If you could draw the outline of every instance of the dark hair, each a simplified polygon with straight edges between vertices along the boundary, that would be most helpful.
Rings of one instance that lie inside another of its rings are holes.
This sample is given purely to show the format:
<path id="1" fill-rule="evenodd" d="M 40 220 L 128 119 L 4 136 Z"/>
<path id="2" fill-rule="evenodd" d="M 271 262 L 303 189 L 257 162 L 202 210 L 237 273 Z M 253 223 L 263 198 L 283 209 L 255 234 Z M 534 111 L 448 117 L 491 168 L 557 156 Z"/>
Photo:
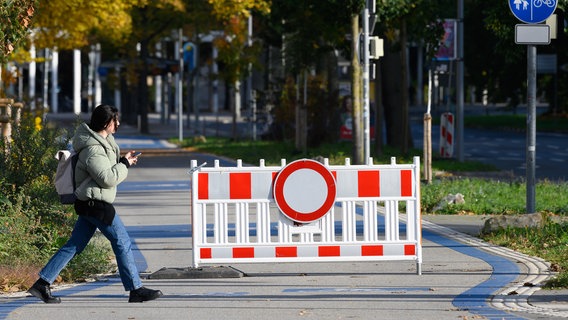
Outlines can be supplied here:
<path id="1" fill-rule="evenodd" d="M 108 126 L 108 124 L 112 121 L 118 120 L 118 110 L 116 107 L 108 105 L 98 105 L 93 111 L 91 117 L 89 126 L 92 131 L 98 132 L 102 130 Z"/>

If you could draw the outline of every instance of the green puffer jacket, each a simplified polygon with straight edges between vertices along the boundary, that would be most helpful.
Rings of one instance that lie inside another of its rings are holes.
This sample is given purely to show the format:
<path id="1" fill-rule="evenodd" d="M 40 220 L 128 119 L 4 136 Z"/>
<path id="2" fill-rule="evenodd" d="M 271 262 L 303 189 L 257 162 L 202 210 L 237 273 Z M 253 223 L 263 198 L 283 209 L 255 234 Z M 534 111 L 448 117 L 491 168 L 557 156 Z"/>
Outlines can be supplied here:
<path id="1" fill-rule="evenodd" d="M 90 199 L 103 201 L 107 203 L 113 203 L 115 199 L 117 190 L 117 185 L 126 179 L 129 170 L 125 164 L 120 162 L 120 150 L 111 134 L 105 139 L 97 133 L 91 130 L 86 123 L 82 123 L 77 130 L 72 140 L 72 144 L 75 151 L 79 153 L 79 158 L 75 172 L 75 180 L 77 188 L 75 194 L 79 200 L 86 201 Z M 92 178 L 88 182 L 82 185 L 83 181 Z"/>

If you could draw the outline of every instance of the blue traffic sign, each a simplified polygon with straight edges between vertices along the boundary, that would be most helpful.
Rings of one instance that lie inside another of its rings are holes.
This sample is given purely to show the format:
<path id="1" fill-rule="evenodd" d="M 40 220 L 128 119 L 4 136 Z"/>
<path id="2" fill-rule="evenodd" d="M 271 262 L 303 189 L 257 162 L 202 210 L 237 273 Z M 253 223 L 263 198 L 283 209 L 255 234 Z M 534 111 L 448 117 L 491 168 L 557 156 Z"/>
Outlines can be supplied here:
<path id="1" fill-rule="evenodd" d="M 197 57 L 195 44 L 188 42 L 184 44 L 183 49 L 183 56 L 184 64 L 189 68 L 187 69 L 191 71 L 195 68 L 196 62 L 196 55 Z"/>
<path id="2" fill-rule="evenodd" d="M 553 14 L 556 8 L 557 4 L 557 0 L 509 0 L 509 6 L 513 14 L 521 21 L 526 23 L 533 24 L 539 23 L 544 21 Z"/>

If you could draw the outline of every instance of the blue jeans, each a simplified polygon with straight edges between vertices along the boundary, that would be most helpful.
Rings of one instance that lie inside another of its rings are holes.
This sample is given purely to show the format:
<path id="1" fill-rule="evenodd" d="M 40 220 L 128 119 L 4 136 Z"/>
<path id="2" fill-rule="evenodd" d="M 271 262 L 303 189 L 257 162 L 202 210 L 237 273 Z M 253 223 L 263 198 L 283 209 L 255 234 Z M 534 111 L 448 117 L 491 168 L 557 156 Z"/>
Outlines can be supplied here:
<path id="1" fill-rule="evenodd" d="M 117 261 L 118 268 L 122 283 L 126 291 L 130 291 L 141 287 L 142 283 L 137 269 L 131 248 L 131 241 L 123 223 L 117 214 L 110 226 L 95 218 L 84 216 L 79 216 L 73 230 L 70 238 L 63 247 L 56 252 L 45 266 L 39 273 L 40 278 L 52 284 L 61 271 L 69 262 L 74 256 L 80 254 L 84 249 L 98 228 L 110 242 Z"/>

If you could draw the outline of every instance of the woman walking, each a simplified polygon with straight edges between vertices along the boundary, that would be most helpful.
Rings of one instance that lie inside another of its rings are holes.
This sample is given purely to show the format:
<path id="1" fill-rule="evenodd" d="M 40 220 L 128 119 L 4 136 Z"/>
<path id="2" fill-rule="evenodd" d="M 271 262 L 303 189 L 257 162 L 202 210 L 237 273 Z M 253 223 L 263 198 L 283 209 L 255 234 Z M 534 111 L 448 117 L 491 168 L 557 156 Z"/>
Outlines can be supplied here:
<path id="1" fill-rule="evenodd" d="M 62 270 L 74 256 L 82 252 L 98 228 L 109 241 L 116 257 L 120 277 L 125 290 L 130 292 L 129 302 L 143 302 L 159 298 L 163 293 L 159 290 L 153 290 L 143 286 L 132 254 L 130 238 L 120 218 L 112 204 L 115 199 L 118 184 L 126 179 L 129 167 L 136 164 L 138 159 L 132 150 L 120 158 L 120 150 L 113 137 L 120 125 L 118 109 L 112 106 L 100 105 L 93 111 L 89 124 L 84 123 L 80 125 L 72 140 L 74 150 L 80 155 L 75 171 L 76 194 L 77 198 L 74 207 L 78 217 L 70 238 L 64 246 L 59 249 L 39 273 L 39 278 L 27 292 L 47 303 L 61 303 L 60 298 L 52 295 L 50 286 Z"/>

